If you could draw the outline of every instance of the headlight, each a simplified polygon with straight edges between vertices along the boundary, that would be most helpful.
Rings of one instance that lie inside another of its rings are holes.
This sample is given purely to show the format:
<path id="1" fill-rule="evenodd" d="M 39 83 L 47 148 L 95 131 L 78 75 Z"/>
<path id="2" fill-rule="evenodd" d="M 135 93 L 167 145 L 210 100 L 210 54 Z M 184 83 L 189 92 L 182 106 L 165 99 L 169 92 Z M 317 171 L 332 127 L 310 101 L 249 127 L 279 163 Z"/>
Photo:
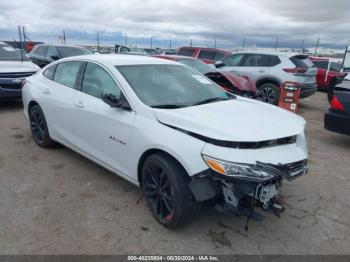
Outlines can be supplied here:
<path id="1" fill-rule="evenodd" d="M 203 157 L 208 166 L 213 170 L 223 175 L 225 175 L 231 177 L 252 180 L 257 181 L 267 180 L 274 177 L 274 175 L 262 170 L 258 167 L 254 165 L 250 165 L 237 163 L 227 162 L 220 160 L 204 155 L 203 156 Z"/>

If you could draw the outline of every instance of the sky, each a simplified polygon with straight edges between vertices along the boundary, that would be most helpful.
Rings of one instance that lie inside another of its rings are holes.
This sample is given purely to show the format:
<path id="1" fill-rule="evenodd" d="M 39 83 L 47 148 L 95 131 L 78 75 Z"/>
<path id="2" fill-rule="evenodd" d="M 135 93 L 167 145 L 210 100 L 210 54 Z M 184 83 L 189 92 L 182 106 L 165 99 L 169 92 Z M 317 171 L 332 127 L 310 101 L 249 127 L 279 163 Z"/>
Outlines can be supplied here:
<path id="1" fill-rule="evenodd" d="M 96 33 L 99 32 L 101 44 L 111 45 L 124 43 L 127 35 L 127 43 L 144 46 L 150 45 L 152 39 L 153 46 L 169 46 L 176 47 L 189 44 L 192 39 L 193 45 L 215 46 L 215 40 L 217 47 L 228 48 L 236 48 L 242 46 L 243 38 L 246 46 L 269 47 L 274 47 L 277 39 L 279 47 L 300 48 L 303 40 L 305 48 L 314 46 L 320 37 L 320 46 L 337 48 L 341 48 L 350 43 L 350 0 L 243 0 L 145 0 L 140 1 L 132 0 L 124 0 L 120 1 L 106 0 L 91 1 L 87 0 L 42 0 L 38 1 L 30 0 L 0 0 L 0 40 L 7 40 L 18 39 L 17 26 L 21 25 L 26 27 L 27 36 L 32 40 L 54 43 L 58 43 L 58 36 L 65 30 L 68 44 L 96 44 Z"/>

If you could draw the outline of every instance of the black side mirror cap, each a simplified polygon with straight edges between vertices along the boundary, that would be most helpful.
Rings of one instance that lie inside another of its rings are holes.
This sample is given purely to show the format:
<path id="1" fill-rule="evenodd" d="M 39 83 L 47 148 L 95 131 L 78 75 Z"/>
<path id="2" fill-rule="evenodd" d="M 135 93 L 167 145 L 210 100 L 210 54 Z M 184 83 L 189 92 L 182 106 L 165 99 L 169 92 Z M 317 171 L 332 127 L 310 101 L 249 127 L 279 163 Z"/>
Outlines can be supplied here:
<path id="1" fill-rule="evenodd" d="M 216 63 L 214 64 L 216 68 L 224 67 L 226 65 L 221 61 L 216 61 L 218 62 L 214 62 Z"/>
<path id="2" fill-rule="evenodd" d="M 122 93 L 120 98 L 117 98 L 115 95 L 111 94 L 103 94 L 102 96 L 102 100 L 109 105 L 114 108 L 121 108 L 127 111 L 132 111 L 132 109 L 128 102 L 127 101 L 124 95 Z"/>
<path id="3" fill-rule="evenodd" d="M 55 60 L 55 61 L 60 59 L 59 56 L 53 55 L 49 57 L 54 60 Z"/>

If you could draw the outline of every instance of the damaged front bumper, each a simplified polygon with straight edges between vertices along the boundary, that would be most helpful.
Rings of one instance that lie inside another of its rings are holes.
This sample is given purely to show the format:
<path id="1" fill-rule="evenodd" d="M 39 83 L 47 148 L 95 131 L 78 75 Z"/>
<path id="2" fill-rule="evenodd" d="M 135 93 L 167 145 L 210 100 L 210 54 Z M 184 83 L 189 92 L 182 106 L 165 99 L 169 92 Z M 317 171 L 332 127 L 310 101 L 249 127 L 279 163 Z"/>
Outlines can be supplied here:
<path id="1" fill-rule="evenodd" d="M 240 169 L 241 174 L 237 175 L 229 175 L 228 170 L 232 170 L 232 166 L 225 169 L 226 174 L 222 174 L 224 170 L 216 170 L 209 164 L 210 168 L 202 173 L 195 175 L 189 185 L 195 199 L 199 202 L 203 202 L 209 200 L 215 200 L 215 209 L 224 213 L 230 213 L 239 216 L 246 216 L 255 220 L 262 221 L 265 217 L 254 211 L 255 207 L 259 207 L 266 211 L 270 211 L 278 216 L 284 209 L 278 201 L 278 193 L 284 179 L 290 181 L 307 174 L 308 170 L 307 160 L 303 160 L 298 162 L 282 165 L 276 165 L 258 162 L 253 168 Z M 254 174 L 261 175 L 253 178 L 249 170 L 254 170 Z M 247 172 L 246 177 L 243 173 L 246 169 L 248 173 Z"/>

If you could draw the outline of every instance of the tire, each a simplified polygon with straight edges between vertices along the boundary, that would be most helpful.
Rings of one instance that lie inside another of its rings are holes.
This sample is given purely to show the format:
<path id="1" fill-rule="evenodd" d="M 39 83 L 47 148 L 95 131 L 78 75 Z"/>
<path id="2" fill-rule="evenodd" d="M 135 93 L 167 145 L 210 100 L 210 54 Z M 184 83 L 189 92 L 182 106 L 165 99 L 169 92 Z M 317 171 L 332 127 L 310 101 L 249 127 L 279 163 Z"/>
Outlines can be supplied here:
<path id="1" fill-rule="evenodd" d="M 267 83 L 260 86 L 259 87 L 258 94 L 258 98 L 259 98 L 264 102 L 271 104 L 278 105 L 280 93 L 280 87 L 273 83 Z"/>
<path id="2" fill-rule="evenodd" d="M 31 130 L 33 138 L 37 145 L 38 145 L 43 148 L 48 148 L 53 146 L 57 143 L 50 138 L 45 117 L 43 112 L 40 106 L 39 105 L 35 105 L 29 109 L 29 117 Z"/>
<path id="3" fill-rule="evenodd" d="M 193 198 L 189 188 L 187 175 L 184 169 L 173 159 L 165 154 L 157 153 L 148 157 L 145 162 L 142 169 L 142 186 L 144 195 L 154 217 L 159 223 L 168 228 L 173 229 L 182 225 L 196 214 L 198 210 L 198 205 Z"/>

